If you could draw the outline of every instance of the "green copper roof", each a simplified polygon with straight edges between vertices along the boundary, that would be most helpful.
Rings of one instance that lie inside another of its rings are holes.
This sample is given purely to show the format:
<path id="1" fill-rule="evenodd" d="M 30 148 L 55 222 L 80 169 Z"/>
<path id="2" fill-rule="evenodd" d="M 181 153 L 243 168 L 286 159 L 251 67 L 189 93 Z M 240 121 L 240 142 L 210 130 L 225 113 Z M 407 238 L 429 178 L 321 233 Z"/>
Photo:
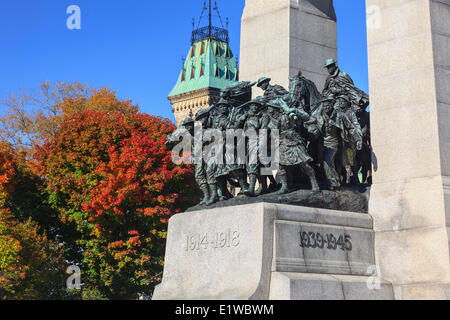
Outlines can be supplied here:
<path id="1" fill-rule="evenodd" d="M 224 42 L 211 38 L 207 38 L 202 40 L 195 42 L 190 49 L 188 55 L 178 79 L 177 83 L 170 93 L 169 97 L 209 87 L 221 89 L 233 84 L 238 80 L 238 69 L 236 61 L 228 44 Z"/>

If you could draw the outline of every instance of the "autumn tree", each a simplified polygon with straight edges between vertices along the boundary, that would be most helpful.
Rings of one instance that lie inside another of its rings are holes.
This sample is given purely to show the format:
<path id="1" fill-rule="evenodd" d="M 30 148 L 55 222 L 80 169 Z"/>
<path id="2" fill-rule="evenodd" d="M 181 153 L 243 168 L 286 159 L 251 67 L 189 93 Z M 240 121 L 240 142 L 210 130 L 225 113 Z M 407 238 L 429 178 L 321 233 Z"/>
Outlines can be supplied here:
<path id="1" fill-rule="evenodd" d="M 198 196 L 191 167 L 174 165 L 165 147 L 166 135 L 176 128 L 169 120 L 138 113 L 138 108 L 131 101 L 118 99 L 113 91 L 106 89 L 93 89 L 77 82 L 52 84 L 47 82 L 36 92 L 10 95 L 6 101 L 7 108 L 0 121 L 0 146 L 5 146 L 5 152 L 0 152 L 0 260 L 2 264 L 0 275 L 1 286 L 0 293 L 3 297 L 53 298 L 62 294 L 61 263 L 63 249 L 65 262 L 78 265 L 82 268 L 83 288 L 82 297 L 88 299 L 134 299 L 138 293 L 150 294 L 161 276 L 168 218 L 196 203 Z M 33 275 L 46 279 L 48 286 L 38 282 Z"/>
<path id="2" fill-rule="evenodd" d="M 65 281 L 66 276 L 65 271 L 64 251 L 57 241 L 50 241 L 45 234 L 41 233 L 38 225 L 30 219 L 25 222 L 18 221 L 8 209 L 0 208 L 0 299 L 28 300 L 33 299 L 60 299 L 64 297 L 66 292 Z"/>
<path id="3" fill-rule="evenodd" d="M 25 202 L 27 194 L 21 193 L 26 190 L 23 186 L 27 173 L 23 174 L 24 167 L 20 164 L 19 157 L 13 153 L 9 145 L 1 143 L 0 148 L 0 299 L 54 299 L 63 297 L 65 293 L 64 278 L 64 260 L 63 255 L 64 251 L 59 242 L 54 240 L 49 240 L 45 232 L 31 217 L 37 208 L 28 207 L 22 204 L 20 209 L 14 207 L 14 203 Z M 17 217 L 13 212 L 20 213 L 22 219 Z M 29 188 L 34 186 L 28 184 Z"/>
<path id="4" fill-rule="evenodd" d="M 0 208 L 7 208 L 15 218 L 22 222 L 25 222 L 30 219 L 37 223 L 41 232 L 45 232 L 49 239 L 55 240 L 62 235 L 67 227 L 60 221 L 56 210 L 52 209 L 46 200 L 46 191 L 44 187 L 43 179 L 37 175 L 31 162 L 27 160 L 25 154 L 16 152 L 11 144 L 0 141 Z"/>
<path id="5" fill-rule="evenodd" d="M 77 113 L 87 110 L 95 110 L 107 112 L 118 112 L 128 117 L 138 112 L 138 106 L 133 104 L 130 100 L 122 100 L 117 97 L 114 91 L 104 88 L 95 89 L 75 81 L 70 83 L 64 82 L 45 82 L 40 85 L 38 90 L 10 94 L 3 103 L 5 110 L 0 117 L 0 142 L 10 144 L 16 155 L 20 155 L 21 161 L 16 162 L 22 167 L 16 172 L 19 176 L 15 185 L 17 192 L 10 197 L 8 206 L 14 215 L 22 221 L 26 221 L 30 217 L 37 222 L 41 229 L 45 230 L 50 239 L 61 238 L 67 245 L 67 260 L 76 261 L 79 257 L 79 248 L 73 245 L 79 236 L 76 230 L 74 222 L 62 221 L 49 204 L 49 196 L 47 189 L 43 188 L 43 177 L 34 173 L 30 165 L 33 154 L 38 146 L 42 146 L 44 142 L 50 140 L 57 131 L 64 120 L 71 117 Z"/>
<path id="6" fill-rule="evenodd" d="M 10 94 L 2 103 L 3 111 L 0 117 L 0 140 L 11 142 L 16 150 L 31 153 L 34 147 L 39 146 L 52 137 L 64 120 L 81 111 L 90 110 L 107 111 L 105 112 L 117 111 L 126 115 L 135 114 L 138 110 L 138 106 L 132 104 L 131 100 L 121 100 L 117 98 L 115 92 L 106 88 L 95 89 L 75 81 L 70 83 L 64 82 L 43 82 L 38 89 L 33 91 L 25 90 L 21 92 Z"/>
<path id="7" fill-rule="evenodd" d="M 63 122 L 55 133 L 36 153 L 37 170 L 45 179 L 49 202 L 58 211 L 62 222 L 75 223 L 79 238 L 73 245 L 79 248 L 85 290 L 93 290 L 110 299 L 133 299 L 140 293 L 150 294 L 154 286 L 158 281 L 163 267 L 164 247 L 168 218 L 199 201 L 192 168 L 188 166 L 178 166 L 172 163 L 170 153 L 165 147 L 166 136 L 176 128 L 169 120 L 138 113 L 127 116 L 121 112 L 109 112 L 89 110 L 77 113 Z"/>
<path id="8" fill-rule="evenodd" d="M 11 146 L 7 143 L 0 141 L 0 207 L 4 208 L 9 197 L 12 192 L 13 192 L 15 183 L 15 179 L 17 171 L 16 157 L 14 153 L 10 150 Z"/>

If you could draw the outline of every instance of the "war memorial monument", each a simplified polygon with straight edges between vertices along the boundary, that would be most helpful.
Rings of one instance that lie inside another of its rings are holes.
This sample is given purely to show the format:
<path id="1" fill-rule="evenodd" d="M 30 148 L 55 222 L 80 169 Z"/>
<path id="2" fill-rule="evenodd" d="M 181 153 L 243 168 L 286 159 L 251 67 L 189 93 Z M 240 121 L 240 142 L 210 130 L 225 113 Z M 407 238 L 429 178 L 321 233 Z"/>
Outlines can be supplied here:
<path id="1" fill-rule="evenodd" d="M 227 30 L 210 25 L 193 31 L 192 47 L 177 84 L 170 97 L 177 113 L 178 130 L 168 137 L 168 147 L 175 149 L 174 154 L 188 156 L 195 167 L 196 179 L 204 199 L 194 208 L 170 218 L 162 283 L 156 289 L 152 299 L 186 300 L 205 299 L 305 300 L 318 299 L 358 300 L 450 299 L 450 257 L 449 253 L 450 207 L 450 0 L 366 0 L 367 7 L 375 9 L 380 21 L 379 26 L 368 29 L 369 80 L 370 95 L 357 87 L 348 73 L 340 69 L 337 54 L 336 16 L 332 0 L 246 0 L 242 20 L 240 67 L 238 72 L 228 41 Z M 210 72 L 206 89 L 192 86 L 196 73 L 201 77 Z M 221 87 L 207 86 L 220 81 Z"/>

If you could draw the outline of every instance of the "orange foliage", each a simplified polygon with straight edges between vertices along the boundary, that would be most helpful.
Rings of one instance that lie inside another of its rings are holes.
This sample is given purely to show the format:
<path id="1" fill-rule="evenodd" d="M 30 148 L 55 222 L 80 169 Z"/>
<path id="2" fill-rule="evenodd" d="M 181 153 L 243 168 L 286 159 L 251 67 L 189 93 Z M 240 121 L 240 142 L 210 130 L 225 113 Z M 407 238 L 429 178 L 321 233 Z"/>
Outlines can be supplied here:
<path id="1" fill-rule="evenodd" d="M 62 293 L 65 274 L 64 273 L 64 267 L 63 248 L 56 242 L 48 240 L 45 234 L 41 234 L 38 225 L 30 220 L 25 222 L 21 222 L 14 218 L 10 211 L 7 209 L 0 208 L 0 299 L 50 299 L 57 296 Z"/>
<path id="2" fill-rule="evenodd" d="M 31 155 L 34 147 L 41 145 L 55 134 L 63 121 L 77 113 L 87 110 L 93 110 L 109 112 L 117 111 L 127 116 L 138 113 L 138 106 L 132 104 L 131 100 L 122 100 L 118 99 L 115 92 L 107 88 L 94 89 L 75 81 L 71 83 L 59 82 L 55 83 L 45 82 L 39 86 L 39 90 L 32 92 L 26 91 L 9 95 L 5 103 L 6 113 L 0 116 L 0 140 L 11 142 L 17 151 L 24 151 Z"/>
<path id="3" fill-rule="evenodd" d="M 46 235 L 42 233 L 39 226 L 30 219 L 23 222 L 16 218 L 8 207 L 12 201 L 12 197 L 19 182 L 21 173 L 21 168 L 18 162 L 20 157 L 13 153 L 10 145 L 0 142 L 0 299 L 46 299 L 57 293 L 52 287 L 56 281 L 61 281 L 61 276 L 64 276 L 64 268 L 63 249 L 56 242 L 48 240 Z"/>
<path id="4" fill-rule="evenodd" d="M 83 254 L 82 263 L 87 275 L 83 280 L 88 288 L 101 288 L 106 297 L 114 299 L 123 299 L 143 292 L 150 293 L 162 269 L 167 222 L 172 215 L 194 205 L 198 199 L 193 170 L 191 166 L 177 166 L 172 162 L 170 150 L 165 148 L 166 136 L 176 128 L 169 120 L 139 113 L 126 117 L 123 113 L 88 110 L 78 113 L 64 121 L 55 135 L 35 154 L 40 174 L 46 177 L 46 188 L 50 196 L 49 201 L 60 213 L 63 220 L 75 223 L 80 234 L 77 244 L 81 245 Z"/>

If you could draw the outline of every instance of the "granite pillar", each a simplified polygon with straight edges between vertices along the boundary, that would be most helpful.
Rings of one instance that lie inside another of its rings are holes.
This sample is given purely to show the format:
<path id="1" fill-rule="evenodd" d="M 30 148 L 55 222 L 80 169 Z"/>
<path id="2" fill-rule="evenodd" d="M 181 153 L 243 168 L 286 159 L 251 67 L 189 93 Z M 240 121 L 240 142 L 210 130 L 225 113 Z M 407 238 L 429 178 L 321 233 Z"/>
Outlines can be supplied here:
<path id="1" fill-rule="evenodd" d="M 376 262 L 380 268 L 382 278 L 393 283 L 396 299 L 450 299 L 449 285 L 450 279 L 449 240 L 448 235 L 450 223 L 450 31 L 450 0 L 366 0 L 367 7 L 378 14 L 376 27 L 368 28 L 368 53 L 371 108 L 371 131 L 373 150 L 373 185 L 368 209 L 374 220 Z"/>
<path id="2" fill-rule="evenodd" d="M 247 0 L 242 18 L 240 65 L 240 80 L 254 81 L 263 76 L 271 77 L 274 84 L 279 84 L 288 89 L 289 85 L 289 77 L 297 74 L 301 69 L 305 76 L 314 81 L 321 91 L 327 76 L 327 71 L 323 68 L 326 58 L 337 58 L 337 46 L 336 17 L 332 0 Z M 255 90 L 255 95 L 260 94 L 259 90 Z"/>

